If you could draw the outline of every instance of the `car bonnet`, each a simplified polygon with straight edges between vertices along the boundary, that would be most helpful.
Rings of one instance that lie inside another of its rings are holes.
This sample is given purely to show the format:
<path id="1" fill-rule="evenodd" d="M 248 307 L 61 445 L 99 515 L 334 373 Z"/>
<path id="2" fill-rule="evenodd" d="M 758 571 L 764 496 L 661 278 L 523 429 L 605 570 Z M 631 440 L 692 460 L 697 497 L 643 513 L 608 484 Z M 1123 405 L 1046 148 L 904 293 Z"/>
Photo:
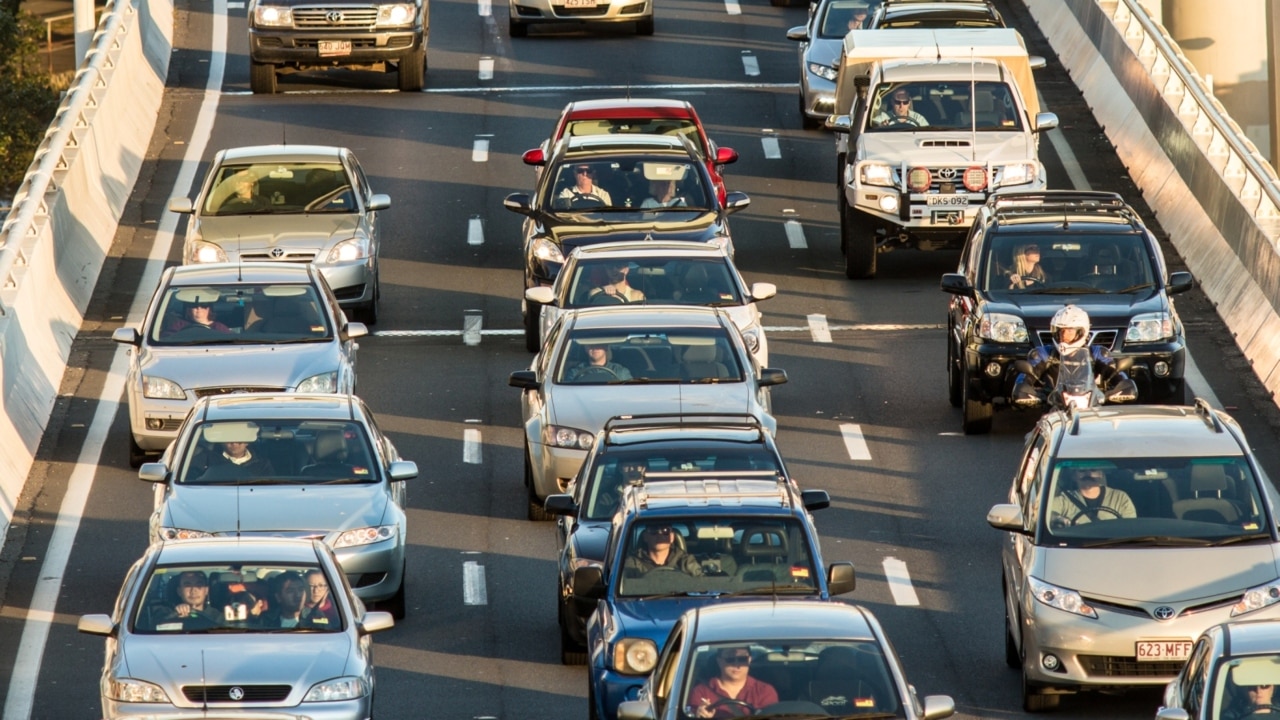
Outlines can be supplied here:
<path id="1" fill-rule="evenodd" d="M 272 247 L 301 250 L 318 250 L 334 242 L 352 237 L 359 224 L 359 216 L 354 214 L 284 214 L 280 215 L 244 215 L 221 217 L 200 217 L 200 235 L 203 240 L 216 243 L 229 253 L 261 250 Z"/>
<path id="2" fill-rule="evenodd" d="M 1238 592 L 1279 578 L 1274 544 L 1200 548 L 1188 547 L 1095 548 L 1041 548 L 1043 555 L 1040 572 L 1032 571 L 1035 576 L 1054 585 L 1073 590 L 1092 598 L 1129 603 L 1169 603 L 1192 602 Z"/>
<path id="3" fill-rule="evenodd" d="M 389 500 L 384 486 L 377 482 L 364 485 L 279 485 L 209 486 L 175 485 L 162 511 L 161 522 L 164 526 L 225 533 L 244 532 L 329 532 L 383 524 Z"/>
<path id="4" fill-rule="evenodd" d="M 879 132 L 865 132 L 859 135 L 860 152 L 857 158 L 895 162 L 895 158 L 907 157 L 912 165 L 949 165 L 1021 162 L 1038 157 L 1029 134 L 1013 128 L 1003 131 L 987 129 L 975 133 L 965 130 L 940 130 L 926 126 L 917 130 L 898 130 Z M 929 145 L 921 144 L 926 135 Z"/>
<path id="5" fill-rule="evenodd" d="M 205 387 L 269 387 L 292 388 L 305 379 L 321 373 L 337 371 L 340 365 L 338 346 L 332 340 L 325 342 L 285 344 L 239 345 L 214 345 L 194 347 L 146 346 L 138 355 L 139 372 L 168 379 L 185 389 Z"/>

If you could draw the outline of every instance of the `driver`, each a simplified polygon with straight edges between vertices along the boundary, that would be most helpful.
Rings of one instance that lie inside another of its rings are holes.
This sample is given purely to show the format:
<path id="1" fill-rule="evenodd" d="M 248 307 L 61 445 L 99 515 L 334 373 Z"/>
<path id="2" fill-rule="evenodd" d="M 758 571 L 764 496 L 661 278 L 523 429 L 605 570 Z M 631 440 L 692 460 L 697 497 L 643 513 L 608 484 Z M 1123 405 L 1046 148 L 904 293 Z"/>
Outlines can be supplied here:
<path id="1" fill-rule="evenodd" d="M 1136 517 L 1136 510 L 1129 496 L 1123 491 L 1107 487 L 1105 471 L 1100 467 L 1071 469 L 1074 489 L 1065 489 L 1056 496 L 1050 508 L 1051 524 L 1056 527 L 1084 524 L 1094 521 Z"/>
<path id="2" fill-rule="evenodd" d="M 768 683 L 750 677 L 749 673 L 752 657 L 749 647 L 728 647 L 717 650 L 718 674 L 695 687 L 689 694 L 687 714 L 702 718 L 731 718 L 754 714 L 761 709 L 780 702 L 775 688 Z"/>
<path id="3" fill-rule="evenodd" d="M 599 200 L 601 205 L 606 206 L 612 205 L 611 198 L 608 192 L 595 185 L 595 172 L 591 165 L 585 164 L 578 164 L 573 166 L 574 184 L 561 191 L 557 198 L 572 207 L 573 200 L 585 198 L 593 200 Z"/>
<path id="4" fill-rule="evenodd" d="M 588 377 L 594 374 L 608 376 L 612 379 L 624 381 L 633 379 L 631 373 L 625 366 L 611 361 L 607 345 L 601 344 L 586 344 L 587 361 L 570 370 L 566 378 L 567 382 L 574 382 Z"/>
<path id="5" fill-rule="evenodd" d="M 1230 720 L 1261 720 L 1261 718 L 1269 718 L 1280 714 L 1280 709 L 1273 705 L 1274 685 L 1250 685 L 1242 687 L 1243 693 L 1242 699 L 1235 704 L 1234 712 L 1224 713 L 1224 717 Z"/>
<path id="6" fill-rule="evenodd" d="M 609 302 L 626 303 L 633 303 L 642 302 L 646 299 L 644 293 L 639 289 L 630 286 L 628 279 L 630 264 L 626 262 L 621 262 L 616 264 L 609 265 L 606 270 L 606 276 L 608 283 L 592 289 L 588 296 L 588 301 L 592 304 L 605 304 Z"/>
<path id="7" fill-rule="evenodd" d="M 645 527 L 640 533 L 639 546 L 624 560 L 624 571 L 627 576 L 634 577 L 645 575 L 659 568 L 666 568 L 678 570 L 692 576 L 700 576 L 704 574 L 701 565 L 697 560 L 675 544 L 676 529 L 667 524 L 653 524 Z"/>
<path id="8" fill-rule="evenodd" d="M 924 116 L 912 109 L 912 97 L 906 88 L 902 87 L 893 91 L 888 98 L 884 100 L 880 111 L 872 119 L 872 124 L 877 127 L 883 127 L 895 125 L 910 125 L 920 127 L 928 126 L 928 122 Z"/>
<path id="9" fill-rule="evenodd" d="M 230 327 L 216 320 L 213 308 L 213 300 L 202 296 L 188 304 L 183 317 L 175 319 L 164 328 L 164 335 L 173 334 L 188 328 L 200 328 L 220 333 L 231 333 Z"/>

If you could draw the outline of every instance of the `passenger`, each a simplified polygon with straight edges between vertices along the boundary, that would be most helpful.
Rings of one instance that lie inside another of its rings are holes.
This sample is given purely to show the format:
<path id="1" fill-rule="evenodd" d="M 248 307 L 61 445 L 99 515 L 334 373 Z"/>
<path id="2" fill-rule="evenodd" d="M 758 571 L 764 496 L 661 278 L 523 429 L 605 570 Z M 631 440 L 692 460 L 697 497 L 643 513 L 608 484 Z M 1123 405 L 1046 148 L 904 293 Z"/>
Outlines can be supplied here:
<path id="1" fill-rule="evenodd" d="M 1064 489 L 1054 499 L 1050 509 L 1050 522 L 1053 527 L 1062 527 L 1087 523 L 1094 521 L 1136 517 L 1136 510 L 1129 496 L 1124 491 L 1107 487 L 1105 472 L 1100 468 L 1077 468 L 1071 471 L 1075 489 Z"/>
<path id="2" fill-rule="evenodd" d="M 1025 244 L 1014 249 L 1014 264 L 1008 273 L 1009 289 L 1024 289 L 1042 285 L 1047 282 L 1047 276 L 1040 263 L 1041 254 L 1037 244 Z"/>
<path id="3" fill-rule="evenodd" d="M 868 16 L 868 7 L 866 3 L 856 2 L 852 4 L 852 14 L 848 21 L 847 29 L 850 30 L 860 29 L 864 27 Z"/>
<path id="4" fill-rule="evenodd" d="M 306 614 L 312 623 L 336 626 L 339 621 L 338 611 L 324 573 L 318 569 L 313 569 L 306 572 L 305 579 L 308 589 L 308 595 L 306 603 Z"/>
<path id="5" fill-rule="evenodd" d="M 188 329 L 201 329 L 219 333 L 231 333 L 230 327 L 216 320 L 213 305 L 214 300 L 200 297 L 187 304 L 184 317 L 175 319 L 164 328 L 164 335 L 172 335 Z"/>
<path id="6" fill-rule="evenodd" d="M 906 88 L 897 88 L 884 100 L 881 109 L 872 119 L 873 126 L 880 127 L 903 125 L 922 127 L 930 125 L 924 116 L 912 109 L 912 97 Z"/>
<path id="7" fill-rule="evenodd" d="M 630 268 L 629 263 L 623 262 L 608 266 L 606 271 L 608 283 L 592 289 L 588 295 L 588 304 L 636 303 L 645 301 L 646 297 L 642 291 L 629 285 L 628 277 Z"/>
<path id="8" fill-rule="evenodd" d="M 703 570 L 699 562 L 675 544 L 675 529 L 669 525 L 648 525 L 641 531 L 640 544 L 624 561 L 624 572 L 631 577 L 643 576 L 659 568 L 675 569 L 693 576 L 703 576 Z"/>
<path id="9" fill-rule="evenodd" d="M 294 571 L 287 571 L 272 577 L 273 601 L 270 608 L 262 615 L 262 625 L 267 628 L 308 629 L 319 627 L 328 627 L 323 623 L 316 623 L 314 619 L 305 615 L 306 603 L 308 595 L 307 583 L 303 576 Z"/>
<path id="10" fill-rule="evenodd" d="M 632 374 L 625 366 L 611 361 L 608 346 L 603 344 L 587 344 L 586 349 L 588 360 L 569 371 L 566 377 L 567 382 L 588 382 L 594 377 L 596 381 L 602 379 L 623 381 L 632 380 Z"/>
<path id="11" fill-rule="evenodd" d="M 718 675 L 694 687 L 688 697 L 687 714 L 702 718 L 729 718 L 755 714 L 761 709 L 780 702 L 775 688 L 768 683 L 750 677 L 749 672 L 752 658 L 749 647 L 720 648 L 717 653 Z"/>
<path id="12" fill-rule="evenodd" d="M 182 572 L 172 581 L 174 589 L 173 594 L 175 604 L 168 608 L 163 608 L 158 624 L 181 622 L 183 630 L 209 629 L 220 624 L 221 615 L 209 606 L 209 581 L 204 572 L 192 570 Z"/>
<path id="13" fill-rule="evenodd" d="M 681 196 L 676 195 L 676 182 L 672 180 L 650 180 L 649 185 L 649 196 L 641 202 L 641 208 L 678 207 L 686 206 L 686 200 Z"/>
<path id="14" fill-rule="evenodd" d="M 573 207 L 575 201 L 587 200 L 587 206 L 599 205 L 604 206 L 612 205 L 611 197 L 607 191 L 595 185 L 595 170 L 589 165 L 582 164 L 573 166 L 574 180 L 574 185 L 563 190 L 557 197 L 567 206 Z"/>

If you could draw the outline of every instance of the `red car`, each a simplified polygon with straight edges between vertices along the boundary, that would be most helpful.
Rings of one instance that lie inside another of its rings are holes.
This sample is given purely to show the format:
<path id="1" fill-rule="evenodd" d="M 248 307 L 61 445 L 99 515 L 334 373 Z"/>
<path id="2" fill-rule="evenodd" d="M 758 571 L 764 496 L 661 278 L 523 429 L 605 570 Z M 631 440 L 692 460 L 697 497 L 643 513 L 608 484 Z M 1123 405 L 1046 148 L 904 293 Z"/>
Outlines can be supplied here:
<path id="1" fill-rule="evenodd" d="M 549 140 L 537 148 L 526 152 L 523 156 L 524 163 L 540 167 L 545 163 L 548 149 L 565 135 L 576 136 L 607 134 L 642 133 L 647 134 L 679 134 L 687 136 L 699 150 L 714 183 L 719 201 L 723 205 L 726 199 L 726 190 L 721 173 L 723 166 L 737 161 L 739 153 L 729 148 L 721 148 L 709 139 L 693 106 L 687 101 L 664 99 L 603 99 L 571 102 L 564 109 Z"/>

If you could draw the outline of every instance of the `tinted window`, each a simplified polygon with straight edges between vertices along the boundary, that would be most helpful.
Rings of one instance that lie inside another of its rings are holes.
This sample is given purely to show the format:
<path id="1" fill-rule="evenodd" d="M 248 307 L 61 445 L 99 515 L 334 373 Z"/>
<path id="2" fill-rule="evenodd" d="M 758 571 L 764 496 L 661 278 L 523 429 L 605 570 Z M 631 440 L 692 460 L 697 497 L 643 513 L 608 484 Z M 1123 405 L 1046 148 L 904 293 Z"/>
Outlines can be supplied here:
<path id="1" fill-rule="evenodd" d="M 190 485 L 311 484 L 366 483 L 379 481 L 380 476 L 371 456 L 368 438 L 362 426 L 352 422 L 336 421 L 263 420 L 206 422 L 194 429 L 191 446 L 185 454 L 177 478 L 177 483 Z"/>
<path id="2" fill-rule="evenodd" d="M 143 634 L 173 634 L 282 632 L 335 632 L 343 629 L 342 607 L 328 594 L 333 586 L 322 569 L 316 566 L 202 564 L 157 567 L 146 580 L 133 613 L 133 632 Z"/>
<path id="3" fill-rule="evenodd" d="M 919 127 L 929 127 L 935 130 L 1018 131 L 1022 130 L 1022 121 L 1008 86 L 1001 82 L 981 81 L 974 84 L 945 82 L 886 83 L 878 86 L 870 96 L 871 107 L 867 129 L 871 132 L 909 130 Z"/>
<path id="4" fill-rule="evenodd" d="M 147 335 L 153 345 L 173 345 L 247 344 L 306 341 L 327 341 L 333 339 L 332 330 L 317 289 L 310 284 L 236 285 L 169 286 L 160 298 Z"/>
<path id="5" fill-rule="evenodd" d="M 1074 234 L 1069 237 L 1011 232 L 988 233 L 987 253 L 979 280 L 981 290 L 1009 290 L 1020 292 L 1035 292 L 1046 287 L 1059 289 L 1076 288 L 1087 291 L 1120 292 L 1152 287 L 1155 276 L 1144 238 L 1136 233 L 1114 234 Z M 1009 278 L 1021 268 L 1024 275 L 1035 267 L 1027 260 L 1032 248 L 1039 252 L 1038 266 L 1044 281 L 1017 288 Z"/>

